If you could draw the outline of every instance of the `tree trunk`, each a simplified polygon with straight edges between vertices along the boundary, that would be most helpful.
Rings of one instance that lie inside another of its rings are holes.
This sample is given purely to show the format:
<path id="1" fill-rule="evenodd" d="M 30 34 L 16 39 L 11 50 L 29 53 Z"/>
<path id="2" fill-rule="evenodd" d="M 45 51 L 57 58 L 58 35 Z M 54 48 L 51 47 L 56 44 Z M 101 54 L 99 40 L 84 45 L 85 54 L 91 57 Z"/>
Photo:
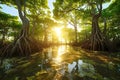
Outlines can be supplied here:
<path id="1" fill-rule="evenodd" d="M 9 46 L 5 48 L 1 56 L 5 57 L 20 56 L 26 56 L 30 55 L 31 51 L 31 44 L 30 46 L 31 41 L 29 37 L 29 21 L 26 17 L 26 15 L 25 10 L 24 11 L 24 13 L 23 15 L 22 7 L 19 0 L 16 0 L 16 4 L 18 8 L 19 16 L 21 20 L 23 25 L 20 33 L 18 37 L 14 42 L 14 43 L 9 45 Z M 25 4 L 24 3 L 24 10 L 25 9 Z"/>
<path id="2" fill-rule="evenodd" d="M 0 47 L 2 47 L 3 46 L 5 41 L 5 37 L 7 32 L 6 28 L 4 28 L 2 34 L 2 38 L 0 42 Z M 4 25 L 4 27 L 5 27 L 5 26 Z"/>
<path id="3" fill-rule="evenodd" d="M 2 37 L 0 44 L 0 46 L 3 46 L 4 45 L 5 37 L 5 32 L 3 32 Z"/>
<path id="4" fill-rule="evenodd" d="M 48 33 L 47 26 L 48 28 L 47 24 L 44 24 L 44 44 L 47 44 L 48 42 Z"/>
<path id="5" fill-rule="evenodd" d="M 77 28 L 77 24 L 76 17 L 73 22 L 73 23 L 68 22 L 74 27 L 75 37 L 75 43 L 77 43 L 78 42 L 77 37 L 78 39 Z"/>
<path id="6" fill-rule="evenodd" d="M 84 48 L 85 48 L 95 51 L 103 51 L 108 50 L 108 45 L 106 44 L 108 44 L 105 37 L 102 33 L 99 27 L 98 21 L 99 17 L 98 15 L 94 15 L 93 17 L 92 15 L 92 31 L 90 39 L 81 46 Z"/>
<path id="7" fill-rule="evenodd" d="M 22 7 L 19 0 L 16 0 L 16 3 L 18 8 L 19 16 L 21 19 L 23 25 L 22 28 L 21 32 L 18 38 L 15 42 L 14 46 L 11 52 L 11 55 L 19 51 L 20 51 L 20 55 L 24 56 L 27 55 L 25 56 L 30 55 L 31 51 L 30 46 L 29 31 L 29 21 L 26 17 L 26 11 L 25 13 L 26 9 L 25 11 L 26 4 L 25 6 L 25 0 L 24 3 L 24 11 L 23 9 L 24 13 L 23 15 L 22 11 Z"/>
<path id="8" fill-rule="evenodd" d="M 103 40 L 104 40 L 101 32 L 99 27 L 98 22 L 99 17 L 97 16 L 93 16 L 92 19 L 92 32 L 90 41 L 91 43 L 91 50 L 101 50 L 102 49 L 103 51 L 103 43 L 104 45 Z"/>
<path id="9" fill-rule="evenodd" d="M 102 51 L 109 50 L 110 46 L 109 48 L 109 41 L 105 38 L 107 37 L 103 35 L 99 27 L 98 21 L 100 16 L 101 16 L 102 10 L 102 4 L 104 0 L 100 0 L 99 4 L 96 4 L 98 12 L 97 15 L 95 9 L 92 5 L 91 7 L 92 7 L 91 13 L 92 17 L 92 31 L 90 39 L 84 43 L 83 43 L 82 47 L 85 48 L 96 51 Z"/>
<path id="10" fill-rule="evenodd" d="M 74 24 L 75 34 L 75 43 L 77 43 L 78 42 L 77 37 L 78 39 L 77 30 L 77 24 Z"/>
<path id="11" fill-rule="evenodd" d="M 108 48 L 105 36 L 103 35 L 99 27 L 98 21 L 99 17 L 98 15 L 94 15 L 92 18 L 92 33 L 90 38 L 89 49 L 95 51 L 103 51 L 108 50 Z"/>
<path id="12" fill-rule="evenodd" d="M 78 39 L 77 30 L 77 18 L 75 14 L 74 24 L 75 34 L 75 43 L 77 43 L 78 42 L 77 37 Z"/>

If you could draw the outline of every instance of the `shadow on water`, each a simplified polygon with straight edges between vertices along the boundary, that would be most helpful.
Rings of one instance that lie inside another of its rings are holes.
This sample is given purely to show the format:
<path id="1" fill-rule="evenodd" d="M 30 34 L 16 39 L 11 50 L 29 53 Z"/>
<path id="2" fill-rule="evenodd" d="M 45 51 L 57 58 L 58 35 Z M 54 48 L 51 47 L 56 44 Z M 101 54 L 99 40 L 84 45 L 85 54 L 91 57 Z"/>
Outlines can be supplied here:
<path id="1" fill-rule="evenodd" d="M 119 65 L 120 60 L 118 58 L 117 61 L 116 61 L 102 55 L 94 53 L 89 53 L 84 51 L 79 48 L 71 47 L 67 45 L 63 45 L 59 46 L 55 46 L 47 48 L 46 48 L 41 52 L 31 55 L 31 57 L 30 59 L 24 58 L 19 58 L 5 59 L 1 67 L 0 68 L 0 80 L 120 80 L 120 63 Z M 105 61 L 106 60 L 108 61 Z"/>

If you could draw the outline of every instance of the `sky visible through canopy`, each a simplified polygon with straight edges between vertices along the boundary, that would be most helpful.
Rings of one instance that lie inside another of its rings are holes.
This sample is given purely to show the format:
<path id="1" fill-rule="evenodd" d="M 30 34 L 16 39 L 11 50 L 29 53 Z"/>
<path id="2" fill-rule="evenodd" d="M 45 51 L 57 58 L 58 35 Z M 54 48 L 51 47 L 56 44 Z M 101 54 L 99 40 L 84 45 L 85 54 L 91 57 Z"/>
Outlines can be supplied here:
<path id="1" fill-rule="evenodd" d="M 16 10 L 13 6 L 1 5 L 0 6 L 2 7 L 2 11 L 6 13 L 10 14 L 14 16 L 18 16 L 18 13 L 17 8 Z M 54 8 L 53 3 L 54 2 L 56 1 L 54 0 L 48 0 L 48 5 L 50 9 L 51 13 L 52 12 Z M 107 3 L 103 5 L 103 8 L 107 8 L 108 7 L 110 3 Z M 53 13 L 50 14 L 53 15 Z"/>
<path id="2" fill-rule="evenodd" d="M 10 14 L 14 16 L 18 16 L 18 12 L 17 9 L 16 9 L 12 6 L 8 6 L 3 4 L 3 5 L 0 4 L 1 8 L 2 7 L 2 11 L 6 13 Z M 48 0 L 48 5 L 50 9 L 51 13 L 54 8 L 53 5 L 53 2 L 55 2 L 55 0 Z M 53 14 L 52 12 L 51 14 Z"/>

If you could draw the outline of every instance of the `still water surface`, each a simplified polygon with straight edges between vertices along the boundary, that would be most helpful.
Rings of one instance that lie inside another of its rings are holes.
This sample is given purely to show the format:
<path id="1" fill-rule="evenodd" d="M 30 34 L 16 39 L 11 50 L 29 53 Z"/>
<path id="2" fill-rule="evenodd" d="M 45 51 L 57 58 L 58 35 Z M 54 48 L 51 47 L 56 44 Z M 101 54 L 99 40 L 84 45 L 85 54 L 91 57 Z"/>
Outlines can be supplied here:
<path id="1" fill-rule="evenodd" d="M 120 80 L 120 59 L 118 58 L 113 58 L 102 55 L 94 52 L 95 53 L 92 53 L 85 51 L 80 48 L 76 47 L 72 47 L 67 45 L 64 45 L 60 46 L 55 46 L 47 48 L 46 47 L 43 51 L 32 55 L 30 59 L 24 58 L 19 58 L 5 59 L 3 64 L 0 68 L 0 80 Z"/>

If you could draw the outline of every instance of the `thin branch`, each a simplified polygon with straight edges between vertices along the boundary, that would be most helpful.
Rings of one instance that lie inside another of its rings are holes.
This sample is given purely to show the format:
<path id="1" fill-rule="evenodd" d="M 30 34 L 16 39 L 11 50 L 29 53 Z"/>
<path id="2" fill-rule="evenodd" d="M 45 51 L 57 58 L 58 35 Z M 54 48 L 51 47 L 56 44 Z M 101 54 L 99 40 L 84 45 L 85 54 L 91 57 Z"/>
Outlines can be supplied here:
<path id="1" fill-rule="evenodd" d="M 73 7 L 69 9 L 66 8 L 66 9 L 62 10 L 61 12 L 66 12 L 67 13 L 67 12 L 70 12 L 74 10 L 77 10 L 80 11 L 83 10 L 82 8 L 80 9 L 80 6 L 77 7 L 77 8 L 74 8 Z M 67 10 L 66 9 L 67 9 Z"/>
<path id="2" fill-rule="evenodd" d="M 90 23 L 81 23 L 79 24 L 91 25 L 93 24 Z"/>
<path id="3" fill-rule="evenodd" d="M 96 4 L 96 6 L 99 12 L 100 9 L 98 4 Z"/>
<path id="4" fill-rule="evenodd" d="M 73 26 L 75 25 L 73 24 L 72 24 L 69 20 L 68 22 L 69 24 Z"/>

